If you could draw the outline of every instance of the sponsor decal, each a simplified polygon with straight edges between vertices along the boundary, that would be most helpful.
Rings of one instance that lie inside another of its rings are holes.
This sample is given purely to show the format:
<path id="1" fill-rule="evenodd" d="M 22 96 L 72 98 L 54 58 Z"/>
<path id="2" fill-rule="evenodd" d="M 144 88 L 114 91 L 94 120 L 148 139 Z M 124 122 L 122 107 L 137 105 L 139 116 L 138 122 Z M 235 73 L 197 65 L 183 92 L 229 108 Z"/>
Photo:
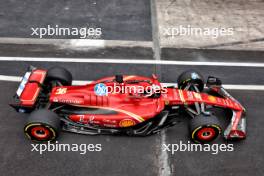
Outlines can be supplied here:
<path id="1" fill-rule="evenodd" d="M 109 124 L 116 124 L 117 123 L 116 120 L 104 119 L 102 121 Z"/>
<path id="2" fill-rule="evenodd" d="M 81 104 L 82 102 L 83 101 L 71 99 L 60 99 L 54 98 L 53 102 L 67 103 L 72 104 Z"/>
<path id="3" fill-rule="evenodd" d="M 94 88 L 94 91 L 96 95 L 101 96 L 106 96 L 108 92 L 107 87 L 105 84 L 101 83 L 97 84 L 96 84 Z"/>
<path id="4" fill-rule="evenodd" d="M 120 121 L 119 124 L 120 127 L 127 127 L 135 125 L 135 121 L 130 119 L 124 119 Z"/>
<path id="5" fill-rule="evenodd" d="M 84 117 L 86 116 L 82 115 L 79 115 L 80 120 L 79 118 L 80 123 L 81 122 L 84 122 Z"/>
<path id="6" fill-rule="evenodd" d="M 89 121 L 87 122 L 91 123 L 94 123 L 95 116 L 89 116 Z"/>
<path id="7" fill-rule="evenodd" d="M 113 124 L 103 124 L 105 127 L 116 128 L 117 126 Z"/>
<path id="8" fill-rule="evenodd" d="M 194 98 L 192 92 L 187 92 L 188 99 L 192 99 L 191 100 Z"/>
<path id="9" fill-rule="evenodd" d="M 67 93 L 67 88 L 60 88 L 56 89 L 56 90 L 55 94 L 58 95 L 64 94 Z"/>
<path id="10" fill-rule="evenodd" d="M 194 92 L 193 94 L 195 98 L 200 99 L 198 100 L 202 100 L 201 95 L 198 93 Z"/>
<path id="11" fill-rule="evenodd" d="M 146 121 L 145 120 L 145 119 L 138 115 L 128 111 L 120 109 L 110 107 L 96 106 L 90 106 L 80 105 L 79 103 L 78 107 L 83 107 L 98 108 L 112 110 L 126 114 L 130 116 L 136 120 L 140 122 Z"/>
<path id="12" fill-rule="evenodd" d="M 214 102 L 216 102 L 217 98 L 216 100 L 216 97 L 212 96 L 208 96 L 209 101 Z"/>

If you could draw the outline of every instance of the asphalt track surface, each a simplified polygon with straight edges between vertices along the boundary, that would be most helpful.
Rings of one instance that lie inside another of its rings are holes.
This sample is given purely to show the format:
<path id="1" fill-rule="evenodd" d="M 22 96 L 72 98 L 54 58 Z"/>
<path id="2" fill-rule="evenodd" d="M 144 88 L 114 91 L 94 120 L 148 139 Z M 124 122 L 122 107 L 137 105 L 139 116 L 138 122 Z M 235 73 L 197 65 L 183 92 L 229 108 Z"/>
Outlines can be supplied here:
<path id="1" fill-rule="evenodd" d="M 150 15 L 150 1 L 144 0 L 121 0 L 77 0 L 73 1 L 69 0 L 60 0 L 56 1 L 48 0 L 37 0 L 33 1 L 27 0 L 23 1 L 15 0 L 9 1 L 5 0 L 0 2 L 0 7 L 5 7 L 0 10 L 0 37 L 16 37 L 29 38 L 34 37 L 38 38 L 38 36 L 31 35 L 32 31 L 31 28 L 38 28 L 57 25 L 63 28 L 81 28 L 83 27 L 102 28 L 102 34 L 101 39 L 110 40 L 121 40 L 148 41 L 152 39 L 152 35 Z M 45 36 L 45 38 L 80 38 L 77 36 Z"/>
<path id="2" fill-rule="evenodd" d="M 248 51 L 239 50 L 209 49 L 200 49 L 184 48 L 162 48 L 161 57 L 162 59 L 169 60 L 174 60 L 195 61 L 217 61 L 248 62 L 263 62 L 264 52 L 262 51 L 256 51 L 252 50 L 252 51 L 248 50 Z"/>
<path id="3" fill-rule="evenodd" d="M 116 47 L 96 49 L 92 49 L 86 48 L 77 50 L 73 48 L 69 49 L 70 48 L 62 49 L 62 48 L 50 45 L 24 45 L 4 44 L 0 44 L 0 49 L 1 47 L 0 54 L 2 56 L 10 56 L 14 57 L 15 56 L 20 57 L 24 56 L 25 57 L 40 57 L 38 56 L 47 57 L 59 57 L 63 58 L 67 57 L 78 58 L 113 58 L 118 59 L 116 58 L 124 59 L 122 58 L 144 59 L 153 59 L 153 52 L 152 48 L 132 47 Z"/>
<path id="4" fill-rule="evenodd" d="M 36 67 L 43 68 L 47 69 L 53 66 L 61 65 L 71 71 L 75 80 L 94 80 L 106 76 L 120 74 L 126 74 L 150 76 L 154 73 L 157 73 L 159 77 L 161 82 L 167 82 L 172 83 L 176 82 L 179 75 L 184 71 L 189 69 L 198 70 L 205 78 L 210 75 L 218 77 L 222 80 L 224 84 L 259 85 L 263 85 L 264 79 L 263 74 L 264 70 L 263 67 L 235 67 L 227 66 L 229 67 L 219 66 L 207 66 L 199 65 L 201 66 L 183 65 L 159 65 L 156 67 L 155 65 L 133 64 L 126 64 L 104 63 L 74 63 L 64 62 L 60 63 L 52 62 L 27 62 L 23 61 L 19 62 L 11 61 L 1 61 L 0 68 L 0 75 L 5 75 L 16 76 L 23 75 L 28 66 L 32 65 Z M 11 68 L 17 68 L 15 69 L 9 69 Z M 159 70 L 156 72 L 156 68 Z"/>
<path id="5" fill-rule="evenodd" d="M 84 155 L 81 155 L 77 152 L 47 152 L 42 155 L 36 152 L 31 152 L 31 142 L 24 137 L 23 131 L 23 127 L 26 115 L 16 113 L 8 105 L 18 86 L 17 82 L 0 81 L 0 106 L 1 112 L 0 117 L 0 149 L 1 153 L 0 158 L 0 171 L 1 175 L 27 175 L 32 176 L 41 174 L 44 175 L 109 175 L 114 176 L 133 175 L 165 175 L 170 172 L 173 175 L 189 176 L 194 175 L 237 175 L 241 176 L 246 175 L 262 175 L 264 171 L 263 166 L 264 161 L 263 156 L 264 118 L 263 120 L 264 112 L 262 108 L 264 91 L 252 91 L 246 90 L 240 91 L 230 90 L 230 93 L 240 101 L 247 108 L 247 127 L 248 135 L 246 140 L 242 141 L 229 142 L 234 144 L 234 152 L 220 152 L 214 155 L 209 152 L 177 152 L 173 154 L 166 152 L 162 152 L 162 144 L 177 144 L 181 140 L 185 143 L 189 141 L 188 134 L 188 118 L 181 116 L 177 125 L 165 131 L 164 133 L 147 137 L 103 136 L 90 136 L 67 133 L 62 133 L 59 139 L 59 143 L 78 144 L 102 144 L 102 152 L 88 152 Z M 74 79 L 79 80 L 92 80 L 105 76 L 114 75 L 118 73 L 129 74 L 136 74 L 149 76 L 156 70 L 154 65 L 117 64 L 63 63 L 37 62 L 16 62 L 0 61 L 0 75 L 21 76 L 28 65 L 31 64 L 39 67 L 46 68 L 56 65 L 64 66 L 73 73 Z M 263 85 L 263 68 L 208 66 L 193 66 L 192 68 L 200 71 L 205 75 L 213 75 L 221 77 L 224 84 L 250 84 Z M 180 66 L 164 65 L 159 67 L 160 74 L 162 82 L 175 82 L 179 74 L 190 66 Z M 215 143 L 225 143 L 227 142 L 220 138 Z M 226 122 L 223 116 L 221 121 Z"/>

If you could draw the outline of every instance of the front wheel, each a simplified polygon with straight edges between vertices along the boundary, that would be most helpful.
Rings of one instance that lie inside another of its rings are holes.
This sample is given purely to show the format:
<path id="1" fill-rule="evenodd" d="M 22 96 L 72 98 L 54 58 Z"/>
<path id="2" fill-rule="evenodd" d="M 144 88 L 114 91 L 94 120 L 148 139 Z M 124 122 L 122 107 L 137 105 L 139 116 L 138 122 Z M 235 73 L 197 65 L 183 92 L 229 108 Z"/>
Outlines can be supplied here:
<path id="1" fill-rule="evenodd" d="M 40 109 L 42 110 L 37 110 L 31 113 L 28 119 L 24 128 L 24 132 L 29 139 L 33 141 L 43 142 L 47 141 L 51 141 L 55 140 L 58 136 L 60 131 L 61 126 L 60 125 L 60 120 L 58 116 L 54 112 L 44 109 Z"/>
<path id="2" fill-rule="evenodd" d="M 206 115 L 201 114 L 191 119 L 190 124 L 190 129 L 191 137 L 194 142 L 201 143 L 207 143 L 212 141 L 216 139 L 221 133 L 221 128 L 219 124 L 219 122 L 216 116 L 210 115 L 208 116 Z"/>

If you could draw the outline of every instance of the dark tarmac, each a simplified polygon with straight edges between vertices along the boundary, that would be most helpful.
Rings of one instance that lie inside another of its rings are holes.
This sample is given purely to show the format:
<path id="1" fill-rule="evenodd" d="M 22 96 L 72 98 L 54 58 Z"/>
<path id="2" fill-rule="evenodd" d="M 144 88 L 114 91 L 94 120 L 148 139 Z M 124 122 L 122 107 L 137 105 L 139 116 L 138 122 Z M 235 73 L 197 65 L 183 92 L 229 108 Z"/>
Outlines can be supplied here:
<path id="1" fill-rule="evenodd" d="M 70 28 L 81 28 L 83 27 L 102 28 L 102 32 L 101 39 L 110 40 L 123 40 L 146 41 L 152 40 L 152 33 L 150 15 L 150 1 L 142 0 L 95 0 L 74 0 L 76 1 L 64 0 L 55 1 L 49 0 L 37 0 L 33 1 L 27 0 L 23 1 L 15 0 L 10 1 L 1 1 L 0 4 L 1 9 L 0 14 L 0 37 L 7 37 L 38 38 L 36 35 L 31 36 L 32 32 L 31 28 L 53 26 L 58 25 L 59 27 Z M 44 38 L 80 38 L 73 36 L 47 36 Z"/>

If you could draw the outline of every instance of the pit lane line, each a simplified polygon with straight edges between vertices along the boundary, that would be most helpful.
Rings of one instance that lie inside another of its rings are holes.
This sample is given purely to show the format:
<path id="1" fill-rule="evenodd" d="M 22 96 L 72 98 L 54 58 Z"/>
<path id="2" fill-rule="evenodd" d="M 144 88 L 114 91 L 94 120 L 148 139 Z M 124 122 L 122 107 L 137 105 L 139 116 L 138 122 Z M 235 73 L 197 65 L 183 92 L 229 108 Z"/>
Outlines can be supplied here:
<path id="1" fill-rule="evenodd" d="M 58 46 L 62 48 L 68 48 L 75 49 L 79 47 L 89 47 L 96 48 L 117 47 L 140 47 L 151 48 L 152 46 L 152 42 L 150 41 L 143 41 L 123 40 L 112 40 L 92 39 L 53 39 L 41 38 L 43 39 L 35 38 L 16 38 L 4 37 L 0 37 L 0 44 L 7 44 L 28 45 L 51 45 Z"/>
<path id="2" fill-rule="evenodd" d="M 0 61 L 23 61 L 44 62 L 59 62 L 80 63 L 103 63 L 130 64 L 137 64 L 158 65 L 181 65 L 202 66 L 216 66 L 237 67 L 264 67 L 264 63 L 252 62 L 253 63 L 241 62 L 206 62 L 200 61 L 202 62 L 192 61 L 181 61 L 161 60 L 145 60 L 125 59 L 114 59 L 106 58 L 108 59 L 92 58 L 87 59 L 83 58 L 47 58 L 27 57 L 0 57 Z"/>
<path id="3" fill-rule="evenodd" d="M 236 85 L 227 84 L 223 85 L 224 88 L 230 90 L 249 90 L 264 91 L 264 85 Z M 23 77 L 18 76 L 14 76 L 0 75 L 0 81 L 17 82 L 21 82 L 22 78 Z M 73 80 L 73 84 L 76 85 L 83 85 L 93 82 L 91 81 Z M 164 86 L 177 86 L 177 84 L 175 83 L 160 83 Z"/>

